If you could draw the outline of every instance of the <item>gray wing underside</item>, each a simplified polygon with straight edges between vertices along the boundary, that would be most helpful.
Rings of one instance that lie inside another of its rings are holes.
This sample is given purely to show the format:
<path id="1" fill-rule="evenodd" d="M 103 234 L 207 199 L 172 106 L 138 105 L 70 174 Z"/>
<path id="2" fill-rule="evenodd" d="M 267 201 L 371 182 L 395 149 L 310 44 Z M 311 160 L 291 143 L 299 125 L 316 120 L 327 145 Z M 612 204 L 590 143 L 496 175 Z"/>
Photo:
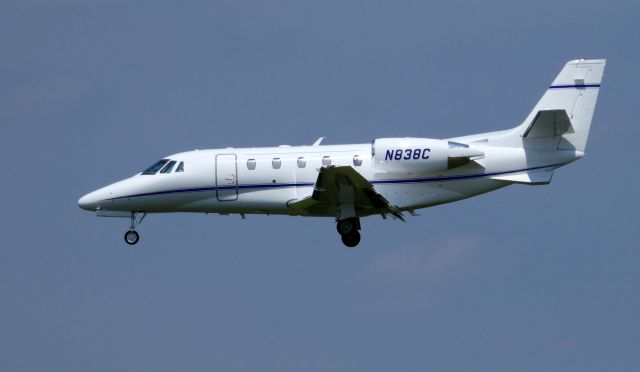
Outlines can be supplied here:
<path id="1" fill-rule="evenodd" d="M 374 186 L 353 168 L 349 166 L 331 166 L 321 168 L 311 196 L 289 204 L 289 207 L 305 214 L 331 216 L 339 216 L 352 208 L 355 216 L 363 216 L 375 214 L 389 214 L 404 221 L 402 212 L 379 193 L 375 190 Z"/>

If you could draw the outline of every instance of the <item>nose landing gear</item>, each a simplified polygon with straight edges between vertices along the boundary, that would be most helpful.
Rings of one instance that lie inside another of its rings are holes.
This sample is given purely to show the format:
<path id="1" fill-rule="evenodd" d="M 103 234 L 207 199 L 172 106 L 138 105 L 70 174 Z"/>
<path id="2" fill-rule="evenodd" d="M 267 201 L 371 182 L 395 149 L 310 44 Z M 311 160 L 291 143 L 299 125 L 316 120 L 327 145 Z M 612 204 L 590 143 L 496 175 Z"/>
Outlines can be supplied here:
<path id="1" fill-rule="evenodd" d="M 125 242 L 130 245 L 135 245 L 139 240 L 139 234 L 134 230 L 130 230 L 125 233 L 124 238 Z"/>
<path id="2" fill-rule="evenodd" d="M 361 228 L 359 218 L 354 217 L 336 221 L 338 222 L 336 227 L 338 232 L 341 236 L 341 239 L 344 245 L 348 247 L 354 247 L 358 245 L 361 239 L 359 231 Z"/>
<path id="3" fill-rule="evenodd" d="M 135 227 L 143 221 L 147 214 L 143 213 L 141 218 L 138 221 L 137 216 L 137 212 L 132 212 L 130 217 L 131 221 L 129 230 L 125 233 L 124 238 L 125 242 L 130 245 L 135 245 L 139 240 L 139 235 L 137 231 L 135 231 Z"/>

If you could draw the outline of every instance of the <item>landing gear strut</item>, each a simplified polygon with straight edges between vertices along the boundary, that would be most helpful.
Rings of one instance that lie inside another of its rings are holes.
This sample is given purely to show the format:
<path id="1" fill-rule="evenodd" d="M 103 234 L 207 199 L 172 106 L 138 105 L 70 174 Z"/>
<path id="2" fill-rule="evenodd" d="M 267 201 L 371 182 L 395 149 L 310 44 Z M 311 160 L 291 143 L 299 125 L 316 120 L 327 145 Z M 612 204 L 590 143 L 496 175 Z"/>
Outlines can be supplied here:
<path id="1" fill-rule="evenodd" d="M 354 217 L 342 220 L 338 220 L 336 228 L 341 237 L 343 244 L 348 247 L 354 247 L 358 245 L 361 239 L 359 231 L 361 229 L 360 224 L 359 218 Z"/>
<path id="2" fill-rule="evenodd" d="M 130 217 L 131 221 L 129 230 L 125 233 L 124 238 L 125 242 L 130 245 L 135 245 L 139 240 L 139 234 L 135 231 L 135 227 L 141 223 L 144 219 L 146 217 L 146 213 L 143 213 L 141 218 L 138 220 L 136 216 L 137 212 L 132 212 Z"/>

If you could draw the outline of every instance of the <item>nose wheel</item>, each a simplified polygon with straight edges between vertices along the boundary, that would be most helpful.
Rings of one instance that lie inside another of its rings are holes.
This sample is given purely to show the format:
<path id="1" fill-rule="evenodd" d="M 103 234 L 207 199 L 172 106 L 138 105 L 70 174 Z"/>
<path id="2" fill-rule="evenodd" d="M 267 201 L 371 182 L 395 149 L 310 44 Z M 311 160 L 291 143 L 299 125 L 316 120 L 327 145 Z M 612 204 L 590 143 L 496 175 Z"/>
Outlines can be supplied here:
<path id="1" fill-rule="evenodd" d="M 357 246 L 361 240 L 361 236 L 359 232 L 361 228 L 359 218 L 347 218 L 349 219 L 339 220 L 338 219 L 336 227 L 338 232 L 341 236 L 341 239 L 344 245 L 351 248 Z"/>
<path id="2" fill-rule="evenodd" d="M 124 238 L 125 242 L 130 245 L 135 245 L 139 240 L 139 234 L 134 230 L 130 230 L 125 233 Z"/>
<path id="3" fill-rule="evenodd" d="M 131 221 L 129 230 L 124 234 L 124 238 L 125 242 L 129 245 L 134 245 L 138 243 L 140 237 L 138 233 L 134 228 L 141 223 L 147 215 L 144 212 L 139 220 L 137 218 L 137 212 L 132 212 L 130 217 Z"/>

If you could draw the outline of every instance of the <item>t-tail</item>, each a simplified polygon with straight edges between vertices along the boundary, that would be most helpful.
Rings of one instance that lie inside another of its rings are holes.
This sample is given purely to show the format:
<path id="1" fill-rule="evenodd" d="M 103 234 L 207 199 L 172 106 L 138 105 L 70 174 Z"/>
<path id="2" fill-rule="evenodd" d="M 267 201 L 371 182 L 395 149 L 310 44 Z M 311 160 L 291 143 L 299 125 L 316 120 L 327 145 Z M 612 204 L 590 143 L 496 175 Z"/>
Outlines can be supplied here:
<path id="1" fill-rule="evenodd" d="M 595 107 L 606 63 L 604 59 L 581 60 L 569 60 L 523 123 L 515 129 L 515 133 L 522 138 L 522 146 L 526 148 L 542 149 L 574 150 L 580 153 L 584 153 L 586 146 Z"/>
<path id="2" fill-rule="evenodd" d="M 501 154 L 498 159 L 508 157 L 515 159 L 520 158 L 520 171 L 497 174 L 489 178 L 511 182 L 529 184 L 546 184 L 550 182 L 554 169 L 578 159 L 584 155 L 596 103 L 606 63 L 604 59 L 582 59 L 569 61 L 560 72 L 523 122 L 518 126 L 508 130 L 474 135 L 449 139 L 453 141 L 468 144 L 473 148 L 480 148 L 485 145 L 484 151 L 492 151 Z M 488 165 L 494 157 L 485 158 L 484 166 Z M 492 165 L 499 168 L 499 164 Z"/>

